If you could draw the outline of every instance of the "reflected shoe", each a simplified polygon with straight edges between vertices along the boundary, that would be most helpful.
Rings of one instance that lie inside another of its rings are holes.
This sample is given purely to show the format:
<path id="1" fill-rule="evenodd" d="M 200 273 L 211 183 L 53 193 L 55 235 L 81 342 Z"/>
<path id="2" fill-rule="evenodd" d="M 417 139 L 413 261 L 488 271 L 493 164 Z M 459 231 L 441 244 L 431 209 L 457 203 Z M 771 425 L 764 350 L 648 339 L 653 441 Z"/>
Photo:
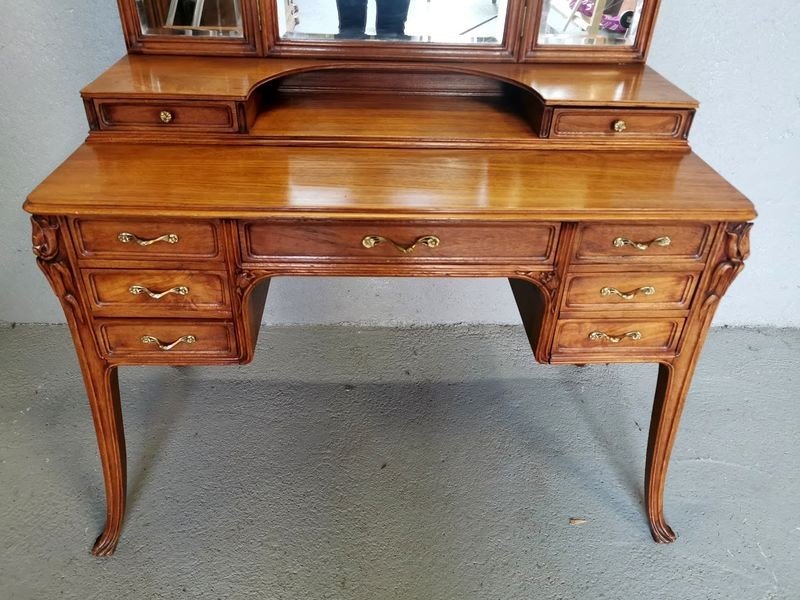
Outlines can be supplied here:
<path id="1" fill-rule="evenodd" d="M 633 11 L 628 11 L 618 16 L 612 16 L 604 15 L 601 20 L 601 28 L 613 33 L 625 34 L 631 25 L 633 20 Z"/>

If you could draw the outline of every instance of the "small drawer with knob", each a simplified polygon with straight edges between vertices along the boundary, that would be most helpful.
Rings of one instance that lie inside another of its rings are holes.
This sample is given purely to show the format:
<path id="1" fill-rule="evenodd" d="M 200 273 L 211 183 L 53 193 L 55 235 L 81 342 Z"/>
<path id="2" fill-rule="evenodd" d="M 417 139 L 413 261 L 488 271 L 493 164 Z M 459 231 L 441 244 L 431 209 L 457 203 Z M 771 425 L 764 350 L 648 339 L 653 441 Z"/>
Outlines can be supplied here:
<path id="1" fill-rule="evenodd" d="M 201 271 L 134 269 L 101 269 L 83 268 L 81 274 L 93 314 L 97 316 L 120 317 L 140 316 L 213 317 L 230 318 L 231 312 L 230 293 L 225 272 Z"/>
<path id="2" fill-rule="evenodd" d="M 147 131 L 214 132 L 212 133 L 239 132 L 239 125 L 235 103 L 228 102 L 150 100 L 94 100 L 98 118 L 98 123 L 101 130 Z"/>
<path id="3" fill-rule="evenodd" d="M 73 219 L 72 227 L 79 257 L 83 259 L 141 260 L 163 260 L 204 259 L 204 264 L 208 269 L 208 259 L 221 259 L 221 250 L 219 224 L 214 221 L 183 221 L 128 219 L 124 218 L 112 219 L 87 219 Z"/>
<path id="4" fill-rule="evenodd" d="M 568 275 L 566 279 L 565 292 L 561 308 L 562 313 L 576 311 L 658 311 L 671 310 L 688 311 L 700 273 L 692 272 L 640 272 L 581 273 Z"/>
<path id="5" fill-rule="evenodd" d="M 182 364 L 231 362 L 239 357 L 233 323 L 224 321 L 200 321 L 160 319 L 96 319 L 95 330 L 104 355 L 116 362 L 130 364 Z"/>
<path id="6" fill-rule="evenodd" d="M 556 109 L 553 113 L 550 138 L 605 138 L 622 140 L 641 139 L 683 139 L 687 137 L 693 111 L 687 110 L 621 109 L 617 110 L 571 109 Z"/>
<path id="7" fill-rule="evenodd" d="M 700 268 L 707 254 L 713 233 L 712 226 L 708 224 L 682 223 L 583 223 L 578 228 L 574 245 L 573 263 L 603 263 L 607 264 L 622 263 L 659 263 L 682 264 L 688 267 Z"/>
<path id="8" fill-rule="evenodd" d="M 551 361 L 556 362 L 570 362 L 613 361 L 616 357 L 628 360 L 639 358 L 645 360 L 674 355 L 685 321 L 679 318 L 641 319 L 598 319 L 562 319 L 557 322 L 552 351 Z"/>

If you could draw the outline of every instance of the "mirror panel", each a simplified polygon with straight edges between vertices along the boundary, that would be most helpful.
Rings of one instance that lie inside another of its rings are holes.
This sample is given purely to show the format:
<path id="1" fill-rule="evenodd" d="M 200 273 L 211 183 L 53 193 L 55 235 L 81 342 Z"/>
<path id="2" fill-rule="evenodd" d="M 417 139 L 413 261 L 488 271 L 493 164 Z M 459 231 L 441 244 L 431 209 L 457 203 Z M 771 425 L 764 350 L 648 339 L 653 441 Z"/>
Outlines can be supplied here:
<path id="1" fill-rule="evenodd" d="M 440 44 L 497 45 L 503 43 L 507 17 L 508 0 L 270 0 L 276 3 L 279 34 L 282 40 L 342 40 L 408 42 Z"/>
<path id="2" fill-rule="evenodd" d="M 543 0 L 538 39 L 538 45 L 595 46 L 630 47 L 634 45 L 637 30 L 641 19 L 644 0 Z"/>
<path id="3" fill-rule="evenodd" d="M 143 35 L 205 37 L 244 38 L 241 0 L 135 0 Z"/>

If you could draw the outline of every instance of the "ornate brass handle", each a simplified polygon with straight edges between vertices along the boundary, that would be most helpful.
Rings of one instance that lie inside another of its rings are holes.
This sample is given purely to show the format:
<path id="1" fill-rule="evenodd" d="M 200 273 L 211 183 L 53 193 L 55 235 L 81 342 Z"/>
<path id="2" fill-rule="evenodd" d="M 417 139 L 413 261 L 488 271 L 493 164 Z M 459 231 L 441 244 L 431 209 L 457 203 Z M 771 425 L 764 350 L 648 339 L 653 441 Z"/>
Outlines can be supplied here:
<path id="1" fill-rule="evenodd" d="M 186 335 L 179 338 L 173 342 L 166 344 L 162 342 L 156 337 L 148 335 L 141 336 L 141 342 L 145 344 L 153 344 L 157 346 L 160 351 L 169 351 L 173 349 L 181 343 L 192 344 L 196 343 L 198 339 L 193 335 Z"/>
<path id="2" fill-rule="evenodd" d="M 174 117 L 173 113 L 169 111 L 165 110 L 164 110 L 160 112 L 160 119 L 162 123 L 167 124 L 173 121 Z"/>
<path id="3" fill-rule="evenodd" d="M 369 235 L 362 238 L 362 246 L 368 249 L 373 248 L 382 243 L 389 243 L 404 254 L 409 254 L 413 252 L 418 245 L 423 245 L 429 248 L 436 248 L 441 244 L 441 240 L 437 236 L 431 235 L 427 235 L 419 237 L 410 246 L 404 246 L 399 244 L 388 238 L 378 235 Z"/>
<path id="4" fill-rule="evenodd" d="M 613 344 L 619 343 L 624 339 L 629 339 L 635 341 L 641 340 L 643 336 L 640 331 L 633 331 L 627 332 L 619 336 L 613 336 L 601 331 L 594 331 L 589 334 L 588 339 L 592 341 L 607 341 Z"/>
<path id="5" fill-rule="evenodd" d="M 614 131 L 618 133 L 622 133 L 622 132 L 626 131 L 627 127 L 626 121 L 622 120 L 617 120 L 613 122 L 612 126 Z"/>
<path id="6" fill-rule="evenodd" d="M 612 287 L 604 287 L 600 290 L 600 294 L 605 297 L 613 295 L 619 296 L 622 300 L 632 300 L 640 293 L 646 296 L 651 296 L 656 293 L 656 289 L 652 286 L 644 286 L 637 289 L 626 292 L 622 292 L 616 288 Z"/>
<path id="7" fill-rule="evenodd" d="M 627 238 L 618 237 L 613 240 L 612 245 L 617 248 L 620 248 L 626 246 L 630 246 L 641 251 L 647 250 L 650 246 L 654 245 L 662 247 L 667 247 L 671 245 L 672 241 L 670 237 L 666 236 L 660 236 L 649 242 L 636 242 Z"/>
<path id="8" fill-rule="evenodd" d="M 177 234 L 171 233 L 165 234 L 156 238 L 150 239 L 142 239 L 134 234 L 127 232 L 122 232 L 118 234 L 117 239 L 122 243 L 134 243 L 144 247 L 152 245 L 159 242 L 163 242 L 171 244 L 175 244 L 179 242 L 179 238 Z"/>
<path id="9" fill-rule="evenodd" d="M 134 284 L 129 287 L 129 292 L 133 295 L 146 295 L 153 299 L 158 300 L 168 295 L 173 294 L 181 296 L 185 296 L 189 294 L 189 288 L 185 286 L 179 286 L 168 289 L 161 292 L 153 292 L 146 287 L 138 284 Z"/>

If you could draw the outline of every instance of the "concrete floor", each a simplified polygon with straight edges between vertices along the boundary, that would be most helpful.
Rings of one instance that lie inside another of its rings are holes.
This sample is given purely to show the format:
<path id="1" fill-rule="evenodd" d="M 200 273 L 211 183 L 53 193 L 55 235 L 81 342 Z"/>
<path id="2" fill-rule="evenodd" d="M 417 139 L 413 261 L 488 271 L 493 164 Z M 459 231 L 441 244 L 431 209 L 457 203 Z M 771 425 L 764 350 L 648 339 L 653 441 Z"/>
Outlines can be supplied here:
<path id="1" fill-rule="evenodd" d="M 121 374 L 129 453 L 129 509 L 121 543 L 113 559 L 96 559 L 87 554 L 104 516 L 100 471 L 89 412 L 65 327 L 20 326 L 0 328 L 0 599 L 80 598 L 369 599 L 800 599 L 800 449 L 797 445 L 800 330 L 713 330 L 700 366 L 674 453 L 666 500 L 668 518 L 681 537 L 671 546 L 656 545 L 650 539 L 642 509 L 642 475 L 649 410 L 655 375 L 654 366 L 547 367 L 534 364 L 521 327 L 458 327 L 409 329 L 271 328 L 263 332 L 256 363 L 242 368 L 126 369 Z M 585 519 L 585 525 L 569 525 L 569 518 Z"/>

